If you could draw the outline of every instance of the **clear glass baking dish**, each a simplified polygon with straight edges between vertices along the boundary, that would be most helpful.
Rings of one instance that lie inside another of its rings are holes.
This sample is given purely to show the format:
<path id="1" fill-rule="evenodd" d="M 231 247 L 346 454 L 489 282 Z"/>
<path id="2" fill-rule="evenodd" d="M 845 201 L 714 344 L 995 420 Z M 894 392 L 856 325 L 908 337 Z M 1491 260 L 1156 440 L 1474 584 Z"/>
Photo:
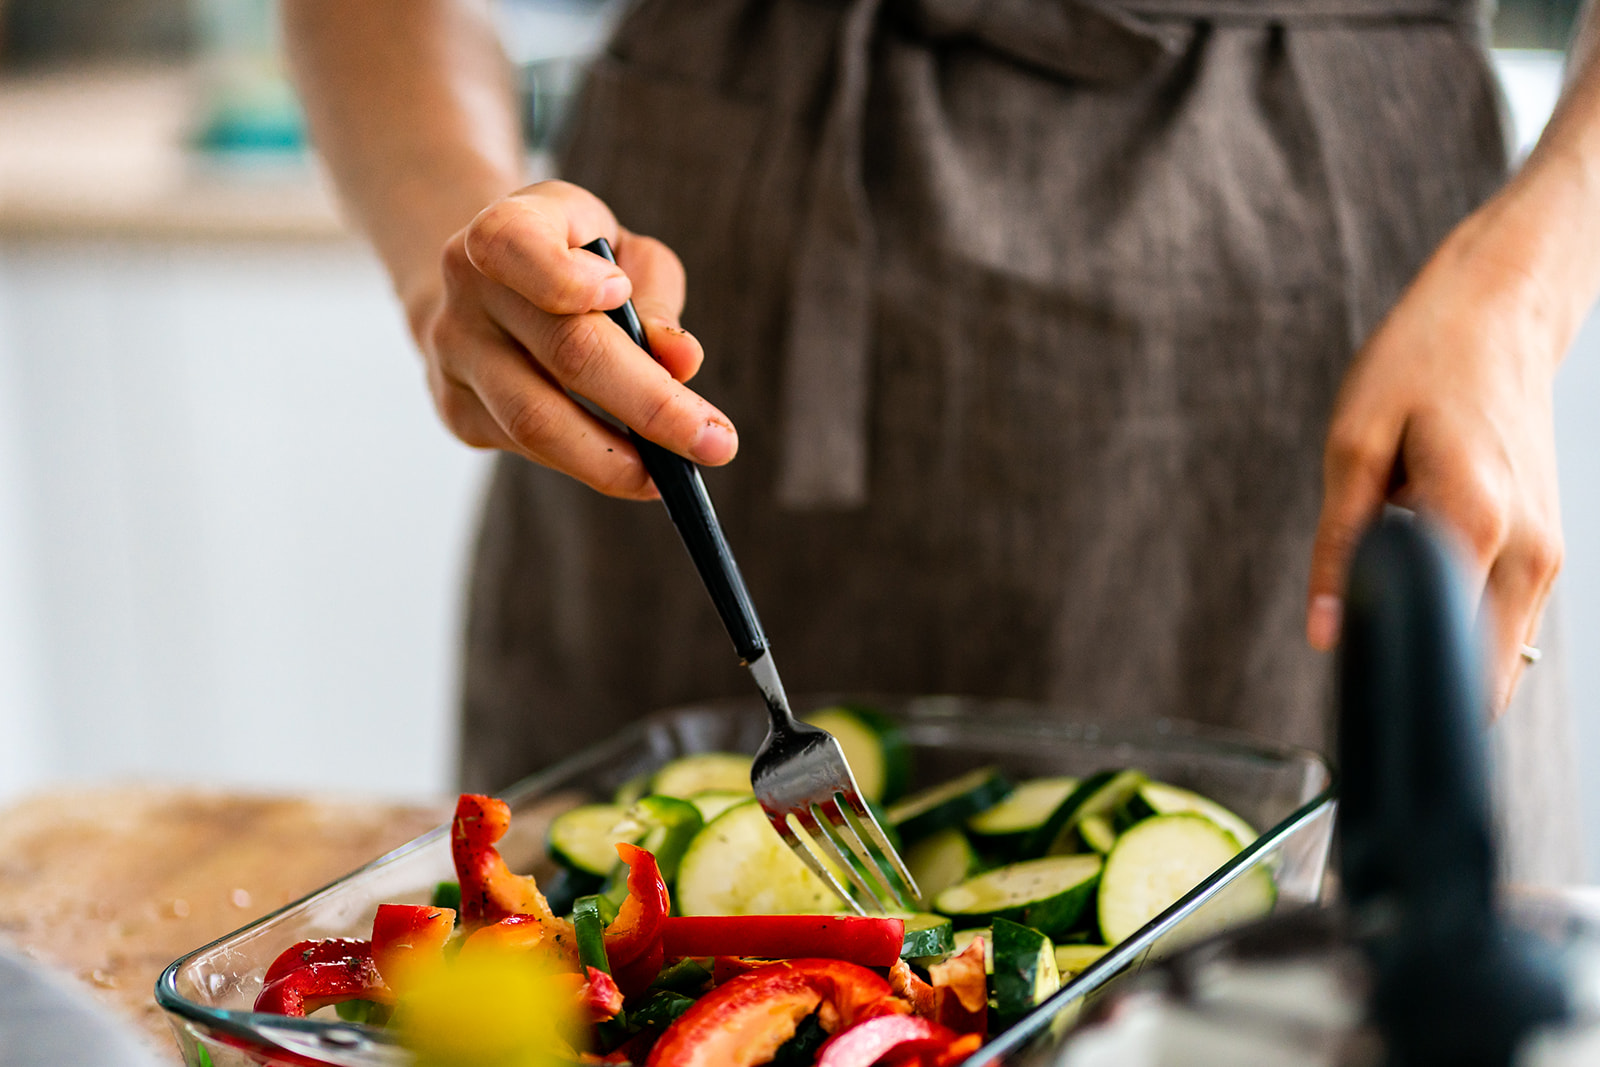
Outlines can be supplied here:
<path id="1" fill-rule="evenodd" d="M 988 1063 L 1066 1027 L 1086 996 L 1110 978 L 1211 929 L 1207 912 L 1244 870 L 1267 863 L 1275 873 L 1279 910 L 1314 903 L 1321 892 L 1332 832 L 1333 774 L 1318 755 L 1173 721 L 1110 725 L 1071 720 L 1062 710 L 1024 702 L 928 697 L 866 700 L 904 723 L 912 753 L 914 786 L 933 783 L 978 766 L 996 764 L 1018 778 L 1046 774 L 1084 775 L 1108 767 L 1137 767 L 1153 777 L 1199 791 L 1270 831 L 1172 908 L 1071 981 L 1052 999 L 988 1044 L 969 1063 Z M 330 1010 L 303 1021 L 250 1011 L 266 968 L 283 949 L 304 938 L 367 937 L 378 903 L 425 903 L 437 881 L 454 878 L 445 826 L 440 827 L 296 902 L 173 962 L 158 979 L 155 999 L 168 1015 L 186 1062 L 190 1067 L 277 1064 L 371 1067 L 406 1064 L 409 1059 L 385 1031 L 340 1021 Z M 685 754 L 716 750 L 753 752 L 765 734 L 767 716 L 756 701 L 728 701 L 658 712 L 615 737 L 510 788 L 503 795 L 513 809 L 512 829 L 500 846 L 513 869 L 543 877 L 555 873 L 544 847 L 545 827 L 553 816 L 577 804 L 607 798 L 625 781 Z M 824 707 L 836 697 L 797 700 L 797 709 Z"/>

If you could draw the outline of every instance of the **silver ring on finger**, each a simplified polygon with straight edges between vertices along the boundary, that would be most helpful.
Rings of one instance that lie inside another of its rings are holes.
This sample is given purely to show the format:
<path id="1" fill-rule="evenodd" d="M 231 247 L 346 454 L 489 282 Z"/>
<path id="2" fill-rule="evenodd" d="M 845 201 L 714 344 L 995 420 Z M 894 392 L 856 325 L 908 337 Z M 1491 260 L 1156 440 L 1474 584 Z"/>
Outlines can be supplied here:
<path id="1" fill-rule="evenodd" d="M 1538 663 L 1542 658 L 1542 650 L 1535 646 L 1524 643 L 1520 647 L 1520 654 L 1525 663 L 1530 666 Z"/>

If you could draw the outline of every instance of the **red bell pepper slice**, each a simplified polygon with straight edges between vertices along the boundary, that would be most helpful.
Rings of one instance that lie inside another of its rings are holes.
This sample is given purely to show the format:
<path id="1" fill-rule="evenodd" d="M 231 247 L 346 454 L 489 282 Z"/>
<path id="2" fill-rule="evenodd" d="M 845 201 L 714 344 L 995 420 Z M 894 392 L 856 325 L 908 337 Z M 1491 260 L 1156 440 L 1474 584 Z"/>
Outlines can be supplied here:
<path id="1" fill-rule="evenodd" d="M 703 996 L 665 1031 L 652 1050 L 647 1067 L 747 1067 L 768 1061 L 804 1017 L 817 1010 L 822 1026 L 832 1032 L 878 1015 L 903 1014 L 907 1007 L 894 997 L 885 979 L 859 965 L 837 960 L 799 959 L 775 963 L 734 977 Z"/>
<path id="2" fill-rule="evenodd" d="M 643 954 L 624 964 L 612 968 L 618 985 L 627 997 L 634 998 L 644 994 L 659 974 L 665 961 L 664 946 L 658 937 L 648 946 Z"/>
<path id="3" fill-rule="evenodd" d="M 974 1033 L 961 1035 L 943 1047 L 932 1049 L 920 1049 L 909 1046 L 898 1049 L 883 1059 L 882 1067 L 954 1067 L 963 1062 L 980 1048 L 984 1039 L 983 1035 Z"/>
<path id="4" fill-rule="evenodd" d="M 675 958 L 695 956 L 735 956 L 774 959 L 799 958 L 824 958 L 842 960 L 869 967 L 891 967 L 899 958 L 904 939 L 904 923 L 901 919 L 822 915 L 751 915 L 747 916 L 690 916 L 666 918 L 663 929 L 667 957 Z"/>
<path id="5" fill-rule="evenodd" d="M 936 1021 L 958 1033 L 985 1034 L 987 1027 L 987 977 L 985 967 L 985 938 L 977 937 L 962 953 L 928 967 L 934 993 Z"/>
<path id="6" fill-rule="evenodd" d="M 907 962 L 903 959 L 895 961 L 889 972 L 889 983 L 894 993 L 909 1002 L 914 1014 L 933 1020 L 937 1019 L 936 995 L 933 987 L 916 975 Z"/>
<path id="7" fill-rule="evenodd" d="M 580 1002 L 594 1022 L 602 1022 L 616 1017 L 623 1010 L 623 994 L 611 975 L 589 966 L 586 970 L 587 980 L 581 991 Z"/>
<path id="8" fill-rule="evenodd" d="M 606 957 L 615 971 L 643 955 L 661 941 L 663 926 L 670 910 L 668 890 L 653 853 L 629 843 L 621 842 L 615 846 L 619 855 L 629 868 L 627 883 L 628 894 L 620 906 L 617 916 L 605 931 Z"/>
<path id="9" fill-rule="evenodd" d="M 387 992 L 372 960 L 368 942 L 352 942 L 347 948 L 347 954 L 337 958 L 319 958 L 278 975 L 264 985 L 254 1004 L 253 1011 L 302 1017 L 328 1005 L 354 999 L 381 999 Z"/>
<path id="10" fill-rule="evenodd" d="M 460 886 L 463 921 L 472 925 L 495 922 L 513 915 L 533 915 L 543 922 L 559 923 L 533 878 L 513 874 L 495 846 L 510 826 L 510 807 L 499 799 L 476 794 L 461 794 L 452 825 L 451 848 Z"/>
<path id="11" fill-rule="evenodd" d="M 959 1035 L 935 1022 L 913 1015 L 891 1015 L 868 1019 L 834 1035 L 819 1050 L 815 1067 L 870 1067 L 888 1056 L 916 1056 L 946 1049 Z"/>
<path id="12" fill-rule="evenodd" d="M 454 929 L 455 912 L 450 909 L 408 905 L 383 904 L 378 907 L 373 926 L 371 954 L 374 966 L 389 990 L 399 994 L 409 987 L 422 969 L 440 962 L 444 946 Z"/>
<path id="13" fill-rule="evenodd" d="M 270 966 L 263 977 L 263 985 L 268 984 L 293 971 L 312 963 L 334 962 L 364 953 L 370 953 L 370 943 L 364 940 L 341 938 L 306 940 L 296 943 L 279 955 Z"/>

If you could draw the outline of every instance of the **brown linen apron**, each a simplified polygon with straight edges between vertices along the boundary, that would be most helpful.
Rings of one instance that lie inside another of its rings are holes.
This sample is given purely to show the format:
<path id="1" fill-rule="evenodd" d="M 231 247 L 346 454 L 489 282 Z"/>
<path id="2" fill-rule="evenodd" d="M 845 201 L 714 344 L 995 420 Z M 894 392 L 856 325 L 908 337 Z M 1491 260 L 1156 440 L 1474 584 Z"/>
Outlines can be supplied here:
<path id="1" fill-rule="evenodd" d="M 1178 716 L 1325 748 L 1330 665 L 1303 644 L 1303 601 L 1327 414 L 1348 359 L 1437 242 L 1505 176 L 1497 98 L 1469 0 L 642 0 L 592 72 L 563 172 L 605 199 L 628 227 L 662 238 L 682 256 L 691 283 L 684 319 L 709 353 L 696 385 L 741 427 L 739 459 L 706 476 L 792 691 L 950 692 L 1045 699 L 1092 718 Z M 660 706 L 751 690 L 662 510 L 609 500 L 521 459 L 502 458 L 490 492 L 470 595 L 462 775 L 470 788 L 498 788 Z M 1554 880 L 1577 872 L 1567 723 L 1548 658 L 1510 716 L 1516 766 L 1536 767 L 1543 794 L 1515 785 L 1514 824 L 1538 820 L 1542 838 L 1515 851 L 1518 874 Z"/>

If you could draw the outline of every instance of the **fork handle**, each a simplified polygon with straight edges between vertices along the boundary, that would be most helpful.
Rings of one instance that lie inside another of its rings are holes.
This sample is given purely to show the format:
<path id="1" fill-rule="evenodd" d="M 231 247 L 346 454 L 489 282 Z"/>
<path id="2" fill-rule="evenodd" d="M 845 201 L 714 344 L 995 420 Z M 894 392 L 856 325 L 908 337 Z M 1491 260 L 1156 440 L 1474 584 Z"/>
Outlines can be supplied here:
<path id="1" fill-rule="evenodd" d="M 768 650 L 768 642 L 697 466 L 690 461 L 628 429 L 629 437 L 642 459 L 742 661 L 752 663 Z M 640 347 L 651 353 L 631 299 L 618 308 L 605 312 Z M 614 264 L 615 258 L 608 241 L 602 237 L 582 247 Z"/>

